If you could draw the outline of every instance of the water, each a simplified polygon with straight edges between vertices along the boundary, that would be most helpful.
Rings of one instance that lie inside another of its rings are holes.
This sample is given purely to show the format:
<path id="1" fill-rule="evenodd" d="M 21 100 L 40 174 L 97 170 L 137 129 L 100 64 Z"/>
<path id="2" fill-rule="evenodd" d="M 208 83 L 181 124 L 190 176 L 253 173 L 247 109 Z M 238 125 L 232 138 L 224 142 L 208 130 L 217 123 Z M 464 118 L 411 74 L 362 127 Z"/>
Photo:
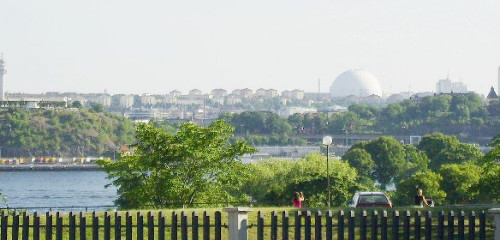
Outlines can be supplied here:
<path id="1" fill-rule="evenodd" d="M 106 179 L 106 173 L 99 171 L 21 171 L 17 172 L 0 172 L 0 191 L 3 197 L 7 197 L 7 203 L 9 208 L 22 208 L 31 211 L 64 211 L 101 210 L 112 209 L 116 198 L 116 188 L 112 187 L 105 188 L 105 185 L 109 184 L 110 180 Z M 0 200 L 0 208 L 5 208 L 6 204 Z"/>

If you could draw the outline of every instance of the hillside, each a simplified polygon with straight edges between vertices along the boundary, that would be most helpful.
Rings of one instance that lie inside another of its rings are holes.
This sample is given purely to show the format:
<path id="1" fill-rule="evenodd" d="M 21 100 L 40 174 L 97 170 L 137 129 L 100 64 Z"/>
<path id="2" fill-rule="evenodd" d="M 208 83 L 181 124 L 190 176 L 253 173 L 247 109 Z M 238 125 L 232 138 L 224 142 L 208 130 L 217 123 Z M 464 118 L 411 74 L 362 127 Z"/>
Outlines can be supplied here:
<path id="1" fill-rule="evenodd" d="M 125 144 L 129 144 L 133 142 L 133 123 L 126 119 L 115 114 L 91 110 L 93 109 L 42 109 L 28 110 L 21 108 L 5 108 L 0 110 L 0 145 L 2 157 L 59 157 L 112 155 L 113 151 L 117 151 L 120 145 Z"/>

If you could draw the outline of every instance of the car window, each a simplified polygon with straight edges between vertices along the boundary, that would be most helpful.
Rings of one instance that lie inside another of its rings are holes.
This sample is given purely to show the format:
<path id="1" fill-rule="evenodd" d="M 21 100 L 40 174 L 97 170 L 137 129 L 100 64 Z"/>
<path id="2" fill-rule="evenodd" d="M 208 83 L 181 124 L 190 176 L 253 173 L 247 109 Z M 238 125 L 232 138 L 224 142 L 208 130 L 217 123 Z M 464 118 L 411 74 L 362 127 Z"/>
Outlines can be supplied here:
<path id="1" fill-rule="evenodd" d="M 383 195 L 361 195 L 360 194 L 358 203 L 388 203 L 388 199 Z"/>

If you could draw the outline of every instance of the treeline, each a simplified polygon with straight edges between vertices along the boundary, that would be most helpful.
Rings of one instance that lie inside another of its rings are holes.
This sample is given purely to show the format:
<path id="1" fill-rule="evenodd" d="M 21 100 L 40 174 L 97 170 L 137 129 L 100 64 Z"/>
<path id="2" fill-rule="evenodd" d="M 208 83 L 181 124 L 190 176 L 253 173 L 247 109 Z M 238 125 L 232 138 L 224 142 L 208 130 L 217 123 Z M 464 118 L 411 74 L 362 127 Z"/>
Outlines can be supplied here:
<path id="1" fill-rule="evenodd" d="M 132 122 L 124 118 L 114 114 L 103 112 L 101 108 L 94 107 L 89 109 L 76 109 L 72 110 L 64 109 L 45 109 L 27 110 L 23 108 L 6 108 L 0 109 L 0 145 L 3 157 L 69 157 L 113 155 L 113 151 L 118 151 L 121 144 L 129 144 L 133 142 L 134 136 L 134 127 Z"/>
<path id="2" fill-rule="evenodd" d="M 279 117 L 275 112 L 245 112 L 238 114 L 225 114 L 220 117 L 236 128 L 235 134 L 246 139 L 251 143 L 257 145 L 261 144 L 272 145 L 301 144 L 305 143 L 301 135 L 348 134 L 413 135 L 423 135 L 435 132 L 441 132 L 445 134 L 458 136 L 461 140 L 486 144 L 495 134 L 500 132 L 500 105 L 498 101 L 486 106 L 478 95 L 473 93 L 466 94 L 445 94 L 433 96 L 419 97 L 388 105 L 382 108 L 371 105 L 361 105 L 357 104 L 349 106 L 347 112 L 330 114 L 323 112 L 311 114 L 294 114 L 285 119 Z"/>
<path id="3" fill-rule="evenodd" d="M 495 148 L 484 157 L 479 149 L 471 145 L 460 142 L 456 137 L 437 133 L 424 136 L 419 145 L 415 146 L 408 144 L 404 145 L 391 137 L 381 137 L 377 139 L 356 144 L 339 160 L 330 161 L 330 173 L 332 200 L 333 206 L 346 206 L 347 202 L 356 191 L 385 191 L 390 195 L 396 206 L 407 206 L 413 204 L 413 198 L 419 188 L 424 190 L 424 195 L 432 198 L 438 205 L 443 204 L 493 203 L 500 201 L 500 165 L 497 160 L 500 156 L 500 136 L 491 145 Z M 327 200 L 327 178 L 325 157 L 317 153 L 297 161 L 283 160 L 268 160 L 248 165 L 248 177 L 245 179 L 242 190 L 257 203 L 280 204 L 290 204 L 291 199 L 294 192 L 304 192 L 309 207 L 324 206 Z"/>

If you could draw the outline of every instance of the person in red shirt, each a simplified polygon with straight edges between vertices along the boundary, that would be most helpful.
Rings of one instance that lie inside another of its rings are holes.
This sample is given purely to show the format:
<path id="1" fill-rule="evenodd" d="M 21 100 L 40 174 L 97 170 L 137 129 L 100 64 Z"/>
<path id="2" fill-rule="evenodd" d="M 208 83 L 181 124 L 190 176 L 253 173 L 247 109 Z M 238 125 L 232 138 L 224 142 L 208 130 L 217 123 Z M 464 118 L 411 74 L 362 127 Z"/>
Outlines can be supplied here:
<path id="1" fill-rule="evenodd" d="M 294 195 L 294 197 L 292 199 L 293 206 L 298 208 L 302 208 L 302 204 L 304 200 L 303 192 L 296 192 Z"/>

